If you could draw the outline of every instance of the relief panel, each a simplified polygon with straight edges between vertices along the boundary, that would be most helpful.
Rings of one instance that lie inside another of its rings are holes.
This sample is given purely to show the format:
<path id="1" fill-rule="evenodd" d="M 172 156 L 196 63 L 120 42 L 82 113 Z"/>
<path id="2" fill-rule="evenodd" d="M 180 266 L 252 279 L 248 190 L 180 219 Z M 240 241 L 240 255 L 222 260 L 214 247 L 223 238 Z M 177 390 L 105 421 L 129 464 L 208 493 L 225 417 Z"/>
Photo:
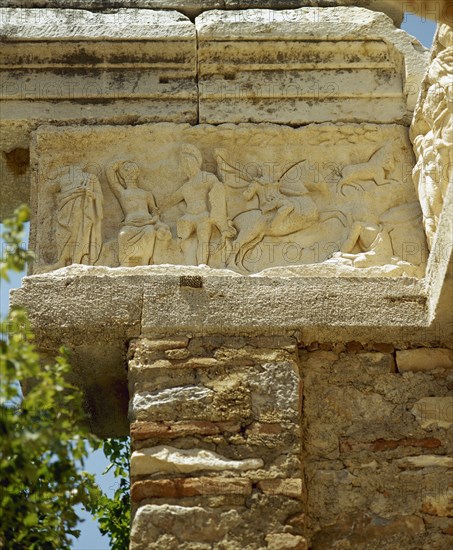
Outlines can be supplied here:
<path id="1" fill-rule="evenodd" d="M 217 126 L 163 123 L 131 127 L 61 128 L 41 127 L 33 137 L 33 161 L 35 196 L 32 240 L 36 253 L 34 272 L 50 271 L 73 263 L 130 267 L 155 264 L 198 265 L 229 269 L 244 274 L 256 273 L 268 268 L 285 268 L 321 264 L 317 272 L 380 275 L 422 275 L 426 252 L 421 213 L 411 176 L 414 162 L 406 128 L 396 125 L 320 124 L 297 129 L 268 124 L 221 125 Z"/>

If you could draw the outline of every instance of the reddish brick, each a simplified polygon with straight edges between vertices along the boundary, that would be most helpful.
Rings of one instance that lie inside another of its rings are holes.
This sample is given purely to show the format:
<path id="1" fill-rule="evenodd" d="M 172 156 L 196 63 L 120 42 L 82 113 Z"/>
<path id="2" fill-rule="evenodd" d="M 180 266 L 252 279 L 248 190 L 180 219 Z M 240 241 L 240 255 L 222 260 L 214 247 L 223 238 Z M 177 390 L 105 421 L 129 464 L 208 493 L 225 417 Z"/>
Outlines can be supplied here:
<path id="1" fill-rule="evenodd" d="M 361 343 L 356 341 L 353 341 L 346 343 L 346 348 L 349 353 L 352 353 L 360 351 L 364 348 L 363 347 Z"/>
<path id="2" fill-rule="evenodd" d="M 408 438 L 397 440 L 388 440 L 380 439 L 373 442 L 360 442 L 350 439 L 344 438 L 340 440 L 340 452 L 345 453 L 367 450 L 373 452 L 379 452 L 397 449 L 400 447 L 416 447 L 430 449 L 441 447 L 442 443 L 438 438 L 424 438 L 420 439 L 412 438 Z"/>
<path id="3" fill-rule="evenodd" d="M 372 345 L 372 350 L 377 352 L 384 353 L 392 353 L 396 350 L 392 344 L 382 343 L 376 343 Z"/>
<path id="4" fill-rule="evenodd" d="M 257 483 L 258 488 L 265 494 L 282 495 L 291 498 L 301 499 L 303 495 L 303 483 L 302 479 L 296 478 L 288 478 L 286 479 L 272 479 L 262 480 Z"/>
<path id="5" fill-rule="evenodd" d="M 139 502 L 142 500 L 150 498 L 180 498 L 207 495 L 250 495 L 252 491 L 252 485 L 250 480 L 237 478 L 219 478 L 202 477 L 198 478 L 180 478 L 136 481 L 132 486 L 131 491 L 131 498 L 133 502 Z"/>
<path id="6" fill-rule="evenodd" d="M 221 432 L 221 428 L 217 423 L 205 421 L 181 421 L 177 422 L 133 422 L 130 429 L 132 439 L 137 440 L 145 440 L 151 438 L 174 438 L 192 435 L 215 435 Z"/>

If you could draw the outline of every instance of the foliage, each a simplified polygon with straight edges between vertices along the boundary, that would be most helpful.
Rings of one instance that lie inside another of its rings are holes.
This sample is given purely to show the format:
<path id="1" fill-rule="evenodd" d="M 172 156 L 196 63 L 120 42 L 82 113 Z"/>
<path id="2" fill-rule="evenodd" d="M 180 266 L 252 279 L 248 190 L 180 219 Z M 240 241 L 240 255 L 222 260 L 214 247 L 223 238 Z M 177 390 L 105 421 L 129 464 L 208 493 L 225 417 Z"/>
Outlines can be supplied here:
<path id="1" fill-rule="evenodd" d="M 106 439 L 97 446 L 103 448 L 104 454 L 111 462 L 104 472 L 104 474 L 114 468 L 114 474 L 118 481 L 118 485 L 113 498 L 109 498 L 106 494 L 102 494 L 98 501 L 94 515 L 98 521 L 101 533 L 109 536 L 111 550 L 123 550 L 127 548 L 129 544 L 130 528 L 130 497 L 129 470 L 130 442 L 129 438 Z"/>
<path id="2" fill-rule="evenodd" d="M 62 348 L 52 365 L 43 363 L 33 345 L 29 323 L 25 312 L 15 308 L 1 325 L 0 352 L 0 502 L 0 548 L 41 550 L 70 548 L 71 536 L 78 537 L 80 532 L 76 527 L 80 520 L 74 509 L 77 504 L 82 504 L 98 521 L 101 533 L 109 536 L 112 550 L 126 549 L 129 543 L 130 516 L 129 479 L 129 438 L 98 440 L 89 433 L 86 427 L 81 391 L 66 381 L 70 370 L 67 352 Z M 25 205 L 17 209 L 13 218 L 4 221 L 3 238 L 6 244 L 4 256 L 0 260 L 0 280 L 8 280 L 9 271 L 22 272 L 32 255 L 22 244 L 29 211 Z M 104 474 L 113 468 L 119 483 L 113 498 L 109 498 L 95 483 L 94 477 L 83 470 L 90 446 L 94 449 L 102 448 L 110 463 Z M 26 396 L 22 396 L 20 385 L 27 388 Z"/>
<path id="3" fill-rule="evenodd" d="M 2 326 L 2 336 L 0 340 L 0 516 L 0 547 L 11 549 L 70 549 L 71 536 L 78 536 L 80 531 L 76 528 L 79 518 L 74 509 L 78 503 L 93 511 L 99 498 L 99 492 L 92 475 L 82 470 L 88 451 L 85 441 L 93 439 L 84 425 L 82 396 L 79 390 L 67 382 L 67 376 L 70 371 L 67 355 L 63 349 L 52 364 L 43 364 L 34 347 L 26 314 L 20 310 L 13 310 Z M 2 236 L 7 244 L 7 252 L 0 265 L 0 279 L 8 280 L 8 270 L 22 271 L 30 255 L 21 245 L 25 223 L 28 218 L 28 208 L 22 207 L 15 212 L 15 218 L 4 222 L 5 231 Z M 27 386 L 27 394 L 22 397 L 19 383 Z"/>
<path id="4" fill-rule="evenodd" d="M 25 228 L 25 224 L 29 219 L 29 210 L 26 205 L 22 205 L 15 210 L 14 217 L 3 220 L 4 231 L 1 236 L 7 245 L 0 259 L 0 281 L 3 280 L 9 281 L 8 272 L 9 270 L 20 272 L 24 270 L 28 261 L 32 259 L 33 255 L 27 249 L 22 246 L 24 237 Z"/>

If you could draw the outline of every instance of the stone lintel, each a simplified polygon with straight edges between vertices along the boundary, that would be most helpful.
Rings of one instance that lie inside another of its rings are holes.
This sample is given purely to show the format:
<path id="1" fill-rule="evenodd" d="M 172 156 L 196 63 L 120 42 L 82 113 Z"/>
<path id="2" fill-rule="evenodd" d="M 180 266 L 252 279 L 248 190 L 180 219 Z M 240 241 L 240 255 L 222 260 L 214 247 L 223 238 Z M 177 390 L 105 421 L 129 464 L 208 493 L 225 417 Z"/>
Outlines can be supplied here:
<path id="1" fill-rule="evenodd" d="M 400 7 L 397 2 L 389 0 L 205 0 L 201 2 L 197 0 L 0 0 L 0 7 L 21 8 L 47 8 L 70 9 L 83 9 L 95 11 L 123 8 L 129 8 L 177 10 L 192 18 L 206 11 L 217 9 L 228 10 L 253 9 L 259 8 L 279 10 L 292 9 L 303 7 L 314 7 L 359 6 L 375 11 L 382 11 L 392 18 L 395 25 L 399 26 L 403 19 L 404 7 L 402 2 Z"/>
<path id="2" fill-rule="evenodd" d="M 62 344 L 71 349 L 76 384 L 84 389 L 92 418 L 93 430 L 102 435 L 127 432 L 127 402 L 126 351 L 129 340 L 140 337 L 161 338 L 178 335 L 190 337 L 221 334 L 234 336 L 293 335 L 305 343 L 316 341 L 374 341 L 392 343 L 418 342 L 422 344 L 448 338 L 445 332 L 453 325 L 437 320 L 428 324 L 428 307 L 423 281 L 406 277 L 392 279 L 304 277 L 242 277 L 230 272 L 196 267 L 154 267 L 118 268 L 73 266 L 48 274 L 24 277 L 23 287 L 12 294 L 12 304 L 25 307 L 29 313 L 39 350 L 47 357 L 51 358 Z M 180 285 L 186 278 L 201 278 L 201 288 Z"/>

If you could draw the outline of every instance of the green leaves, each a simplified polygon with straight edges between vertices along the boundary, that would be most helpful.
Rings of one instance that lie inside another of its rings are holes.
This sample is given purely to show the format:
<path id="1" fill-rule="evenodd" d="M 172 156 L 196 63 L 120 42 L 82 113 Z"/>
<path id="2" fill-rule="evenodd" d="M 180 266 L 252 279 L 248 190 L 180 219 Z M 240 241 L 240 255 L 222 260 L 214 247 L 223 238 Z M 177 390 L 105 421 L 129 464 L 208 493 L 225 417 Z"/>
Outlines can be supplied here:
<path id="1" fill-rule="evenodd" d="M 98 444 L 98 448 L 102 447 L 105 455 L 111 462 L 104 472 L 105 474 L 113 468 L 115 476 L 118 480 L 118 485 L 113 498 L 109 498 L 107 495 L 103 494 L 97 504 L 94 514 L 98 521 L 101 533 L 109 536 L 111 550 L 123 550 L 128 547 L 129 543 L 130 529 L 130 495 L 129 473 L 130 463 L 130 442 L 129 438 L 120 438 L 116 439 L 108 439 Z"/>
<path id="2" fill-rule="evenodd" d="M 33 258 L 33 254 L 23 246 L 25 230 L 25 223 L 29 221 L 29 209 L 26 205 L 22 205 L 15 210 L 13 218 L 3 220 L 4 230 L 2 237 L 6 244 L 5 250 L 3 252 L 0 259 L 0 278 L 9 282 L 8 271 L 13 271 L 20 272 L 24 270 L 28 262 Z"/>
<path id="3" fill-rule="evenodd" d="M 71 548 L 71 536 L 78 537 L 80 533 L 78 526 L 80 519 L 74 509 L 79 503 L 97 518 L 102 533 L 109 535 L 112 550 L 123 550 L 129 546 L 130 513 L 129 484 L 129 438 L 107 440 L 102 443 L 88 432 L 81 391 L 67 381 L 71 370 L 68 351 L 62 348 L 56 358 L 49 363 L 42 361 L 33 344 L 33 337 L 27 317 L 22 309 L 13 309 L 5 320 L 1 321 L 0 346 L 0 547 L 12 550 L 63 550 Z M 0 260 L 0 279 L 8 280 L 8 271 L 22 272 L 32 256 L 23 246 L 25 223 L 29 218 L 28 207 L 22 206 L 16 210 L 13 218 L 4 221 L 5 230 L 2 236 L 7 244 L 4 256 Z M 112 500 L 103 494 L 95 482 L 94 476 L 83 470 L 90 446 L 94 449 L 102 446 L 118 480 L 118 487 Z M 24 397 L 20 387 L 27 388 Z"/>
<path id="4" fill-rule="evenodd" d="M 87 430 L 81 392 L 66 380 L 70 370 L 66 352 L 62 349 L 56 359 L 49 364 L 43 364 L 33 345 L 29 322 L 24 311 L 15 308 L 2 324 L 2 336 L 0 340 L 0 477 L 0 547 L 12 549 L 70 549 L 71 534 L 77 535 L 79 518 L 73 508 L 78 504 L 93 509 L 101 494 L 92 476 L 83 470 L 84 461 L 88 454 L 85 440 L 95 440 Z M 16 210 L 16 217 L 4 223 L 6 230 L 3 236 L 8 245 L 0 266 L 0 278 L 7 279 L 9 270 L 22 271 L 30 255 L 22 246 L 24 224 L 28 219 L 28 208 L 22 207 Z M 23 397 L 19 384 L 28 389 Z"/>

